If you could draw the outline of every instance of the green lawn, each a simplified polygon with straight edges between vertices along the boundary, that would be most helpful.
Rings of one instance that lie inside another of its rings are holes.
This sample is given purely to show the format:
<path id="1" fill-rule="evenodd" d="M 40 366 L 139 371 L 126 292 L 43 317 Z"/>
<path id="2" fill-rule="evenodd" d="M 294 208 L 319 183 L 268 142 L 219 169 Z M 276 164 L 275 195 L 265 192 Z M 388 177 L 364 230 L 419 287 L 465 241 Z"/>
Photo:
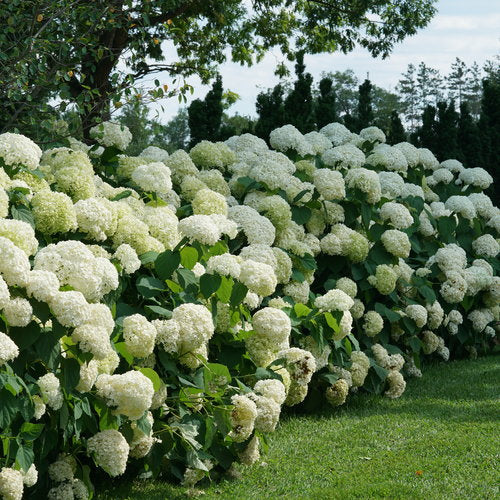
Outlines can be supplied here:
<path id="1" fill-rule="evenodd" d="M 241 469 L 241 479 L 208 484 L 202 499 L 371 499 L 375 498 L 406 499 L 498 499 L 500 437 L 500 358 L 492 356 L 473 361 L 460 361 L 426 367 L 423 378 L 410 380 L 404 395 L 397 401 L 363 394 L 349 398 L 348 403 L 338 409 L 327 409 L 320 415 L 311 416 L 297 415 L 284 418 L 270 440 L 270 451 L 263 457 L 264 463 Z M 115 481 L 104 491 L 98 492 L 97 499 L 115 500 L 120 499 L 149 500 L 186 498 L 184 488 L 161 482 L 128 482 Z"/>

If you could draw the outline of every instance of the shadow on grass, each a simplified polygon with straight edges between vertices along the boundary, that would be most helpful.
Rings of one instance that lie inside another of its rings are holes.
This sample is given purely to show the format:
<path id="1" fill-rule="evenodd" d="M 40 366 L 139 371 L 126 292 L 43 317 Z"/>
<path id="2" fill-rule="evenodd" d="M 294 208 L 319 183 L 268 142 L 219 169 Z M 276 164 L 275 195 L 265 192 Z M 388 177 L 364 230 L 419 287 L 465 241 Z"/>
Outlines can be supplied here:
<path id="1" fill-rule="evenodd" d="M 376 395 L 361 392 L 350 396 L 345 404 L 337 409 L 326 406 L 314 413 L 301 410 L 290 409 L 281 417 L 280 422 L 285 422 L 291 419 L 304 417 L 313 420 L 333 419 L 346 416 L 355 417 L 363 417 L 389 415 L 413 416 L 417 418 L 430 418 L 443 421 L 466 422 L 479 422 L 498 421 L 499 413 L 497 403 L 500 396 L 500 356 L 496 355 L 473 361 L 458 361 L 447 364 L 440 363 L 424 367 L 422 378 L 409 379 L 405 393 L 398 400 L 389 400 Z"/>

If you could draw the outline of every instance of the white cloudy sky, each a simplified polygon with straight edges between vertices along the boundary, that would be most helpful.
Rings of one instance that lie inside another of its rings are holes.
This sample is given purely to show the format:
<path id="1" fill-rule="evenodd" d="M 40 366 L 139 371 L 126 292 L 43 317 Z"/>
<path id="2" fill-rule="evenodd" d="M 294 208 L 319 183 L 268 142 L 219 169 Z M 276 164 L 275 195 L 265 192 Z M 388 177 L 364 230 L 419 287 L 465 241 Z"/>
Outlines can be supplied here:
<path id="1" fill-rule="evenodd" d="M 358 49 L 347 55 L 340 53 L 312 55 L 305 57 L 307 69 L 317 80 L 322 71 L 330 71 L 352 69 L 360 79 L 365 78 L 368 71 L 371 81 L 375 84 L 389 89 L 394 88 L 409 63 L 423 61 L 428 65 L 438 69 L 443 73 L 447 73 L 451 64 L 457 55 L 468 64 L 476 61 L 481 65 L 500 51 L 500 2 L 493 0 L 439 0 L 436 5 L 439 12 L 427 27 L 397 46 L 389 58 L 384 60 L 372 58 L 364 49 Z M 220 68 L 225 88 L 237 93 L 241 98 L 230 110 L 247 115 L 255 115 L 255 98 L 259 90 L 274 86 L 278 80 L 273 74 L 279 54 L 270 54 L 260 63 L 250 68 L 241 67 L 239 64 L 227 63 Z M 177 112 L 179 105 L 176 99 L 168 99 L 161 103 L 163 111 L 158 104 L 153 106 L 162 121 L 167 121 Z M 196 78 L 190 78 L 189 83 L 195 87 L 193 98 L 204 96 L 209 88 L 200 84 Z M 170 83 L 167 75 L 159 75 L 163 83 Z"/>

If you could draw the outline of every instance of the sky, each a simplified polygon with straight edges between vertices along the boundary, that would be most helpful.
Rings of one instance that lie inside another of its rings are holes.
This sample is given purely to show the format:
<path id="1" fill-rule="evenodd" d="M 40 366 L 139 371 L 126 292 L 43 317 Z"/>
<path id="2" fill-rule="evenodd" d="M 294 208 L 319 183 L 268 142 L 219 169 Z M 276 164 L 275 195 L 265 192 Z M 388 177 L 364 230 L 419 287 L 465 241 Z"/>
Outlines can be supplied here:
<path id="1" fill-rule="evenodd" d="M 480 66 L 500 52 L 500 2 L 495 0 L 439 0 L 436 4 L 438 12 L 428 26 L 396 46 L 390 56 L 384 60 L 372 57 L 366 50 L 359 48 L 346 55 L 341 53 L 305 55 L 306 68 L 318 83 L 322 71 L 343 71 L 351 68 L 361 81 L 368 75 L 371 81 L 378 86 L 388 89 L 394 89 L 402 73 L 405 72 L 409 63 L 417 64 L 421 61 L 445 74 L 449 72 L 450 66 L 457 56 L 470 65 L 476 60 Z M 241 99 L 230 108 L 230 113 L 255 116 L 255 98 L 258 93 L 278 83 L 278 78 L 273 74 L 277 61 L 281 61 L 279 53 L 269 53 L 260 63 L 248 68 L 229 62 L 221 66 L 220 71 L 225 89 L 237 93 Z M 175 115 L 180 105 L 175 97 L 149 106 L 161 121 L 165 122 Z M 204 97 L 210 86 L 202 85 L 197 78 L 191 77 L 188 81 L 195 89 L 193 96 L 187 100 Z M 164 83 L 170 84 L 171 78 L 165 74 L 155 75 Z M 293 62 L 289 66 L 293 75 Z"/>

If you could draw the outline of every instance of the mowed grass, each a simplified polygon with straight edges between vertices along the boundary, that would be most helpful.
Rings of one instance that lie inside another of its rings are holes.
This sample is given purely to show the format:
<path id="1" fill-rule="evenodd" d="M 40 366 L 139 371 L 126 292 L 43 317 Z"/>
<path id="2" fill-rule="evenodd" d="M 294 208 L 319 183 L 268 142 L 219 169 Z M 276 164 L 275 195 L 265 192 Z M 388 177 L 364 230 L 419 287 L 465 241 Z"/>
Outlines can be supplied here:
<path id="1" fill-rule="evenodd" d="M 499 499 L 500 407 L 500 358 L 496 355 L 472 361 L 468 360 L 437 364 L 424 369 L 424 378 L 410 380 L 403 396 L 398 401 L 364 394 L 351 396 L 347 404 L 337 409 L 325 408 L 321 415 L 291 415 L 283 418 L 277 430 L 270 438 L 270 448 L 262 463 L 249 467 L 240 467 L 241 478 L 204 485 L 203 499 L 371 499 L 378 498 L 401 499 Z M 186 498 L 186 489 L 159 481 L 129 482 L 121 480 L 111 482 L 105 491 L 98 488 L 97 499 L 116 499 L 150 500 Z"/>

